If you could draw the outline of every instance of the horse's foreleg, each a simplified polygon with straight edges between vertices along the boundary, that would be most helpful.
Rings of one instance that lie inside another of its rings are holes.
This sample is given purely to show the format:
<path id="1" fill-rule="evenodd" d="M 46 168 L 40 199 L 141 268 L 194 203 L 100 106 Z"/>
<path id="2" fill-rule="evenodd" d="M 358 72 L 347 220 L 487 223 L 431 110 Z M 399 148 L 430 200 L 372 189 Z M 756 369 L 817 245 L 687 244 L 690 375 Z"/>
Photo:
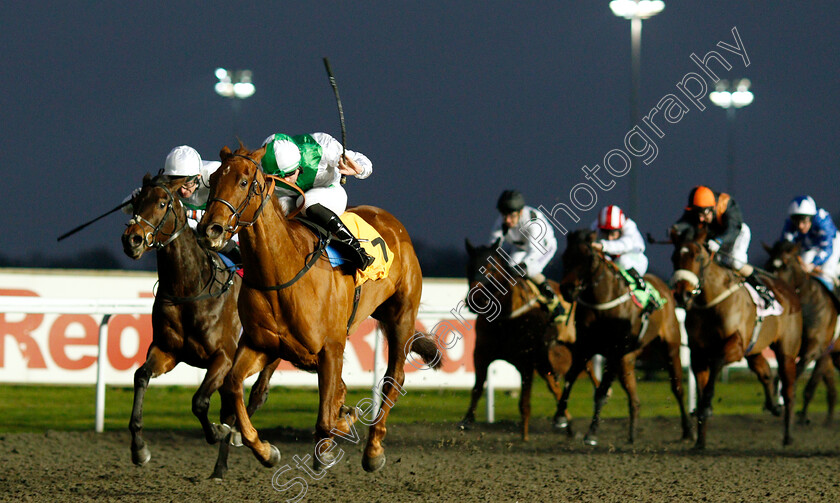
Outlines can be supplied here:
<path id="1" fill-rule="evenodd" d="M 766 359 L 760 353 L 752 355 L 746 357 L 749 367 L 757 377 L 763 388 L 765 396 L 764 408 L 776 416 L 781 416 L 782 410 L 776 401 L 776 394 L 773 388 L 773 380 L 771 376 L 771 370 Z"/>
<path id="2" fill-rule="evenodd" d="M 250 421 L 244 401 L 244 380 L 265 367 L 269 357 L 261 352 L 251 349 L 241 342 L 236 354 L 233 365 L 225 378 L 224 383 L 220 391 L 223 403 L 232 404 L 235 414 L 236 422 L 242 436 L 243 444 L 250 448 L 259 461 L 265 466 L 272 467 L 280 461 L 280 454 L 278 449 L 267 442 L 260 441 L 256 430 Z"/>
<path id="3" fill-rule="evenodd" d="M 637 383 L 635 375 L 635 354 L 629 353 L 622 357 L 619 369 L 619 380 L 628 397 L 629 426 L 628 437 L 628 442 L 633 444 L 637 432 L 640 403 L 637 390 Z M 606 398 L 603 402 L 606 403 Z"/>
<path id="4" fill-rule="evenodd" d="M 553 425 L 556 430 L 564 430 L 570 438 L 573 434 L 571 424 L 571 420 L 567 418 L 568 402 L 573 385 L 578 376 L 587 366 L 590 358 L 585 358 L 582 354 L 573 352 L 572 361 L 568 371 L 564 374 L 564 381 L 563 390 L 560 398 L 557 403 L 557 409 L 553 419 Z"/>
<path id="5" fill-rule="evenodd" d="M 211 397 L 214 392 L 219 389 L 223 382 L 226 375 L 232 364 L 229 356 L 219 351 L 212 360 L 201 384 L 194 395 L 192 401 L 192 412 L 199 420 L 202 426 L 205 436 L 206 441 L 212 445 L 227 435 L 229 428 L 225 428 L 221 426 L 210 423 L 208 417 L 208 413 Z"/>
<path id="6" fill-rule="evenodd" d="M 593 415 L 588 432 L 584 438 L 584 443 L 588 445 L 594 446 L 598 444 L 597 435 L 597 431 L 601 421 L 600 413 L 607 401 L 610 388 L 619 370 L 621 363 L 613 356 L 609 357 L 605 357 L 606 363 L 602 380 L 596 390 L 594 396 L 594 408 Z"/>
<path id="7" fill-rule="evenodd" d="M 165 373 L 174 368 L 177 363 L 173 355 L 163 352 L 153 344 L 149 349 L 145 363 L 136 370 L 134 377 L 134 397 L 132 411 L 129 423 L 129 429 L 132 437 L 131 444 L 132 461 L 135 465 L 142 466 L 148 462 L 151 456 L 147 446 L 142 436 L 143 422 L 142 412 L 145 393 L 151 378 Z"/>
<path id="8" fill-rule="evenodd" d="M 316 471 L 330 467 L 340 460 L 343 455 L 342 449 L 335 449 L 336 445 L 333 439 L 335 434 L 334 429 L 337 423 L 339 411 L 343 403 L 343 399 L 341 375 L 343 364 L 343 355 L 344 347 L 343 342 L 330 339 L 325 344 L 318 356 L 319 411 L 316 426 L 316 435 L 317 441 L 313 463 L 313 467 Z"/>
<path id="9" fill-rule="evenodd" d="M 529 439 L 529 425 L 531 413 L 531 397 L 534 369 L 530 366 L 526 366 L 518 370 L 521 372 L 521 389 L 520 394 L 519 407 L 521 418 L 521 428 L 522 440 L 527 442 Z"/>
<path id="10" fill-rule="evenodd" d="M 489 358 L 485 357 L 484 353 L 479 351 L 477 346 L 474 355 L 475 379 L 474 386 L 471 391 L 470 403 L 468 409 L 463 418 L 458 424 L 458 428 L 462 430 L 469 429 L 475 421 L 475 412 L 478 403 L 483 393 L 487 375 L 488 368 L 490 363 Z"/>
<path id="11" fill-rule="evenodd" d="M 781 379 L 781 391 L 784 403 L 784 432 L 783 445 L 789 445 L 793 443 L 791 432 L 791 424 L 793 419 L 796 373 L 796 366 L 795 355 L 787 355 L 781 352 L 777 352 L 778 371 Z"/>
<path id="12" fill-rule="evenodd" d="M 699 364 L 695 367 L 695 362 L 692 358 L 692 365 L 695 370 L 695 374 L 697 378 L 699 394 L 696 412 L 697 418 L 697 440 L 695 444 L 695 449 L 705 449 L 706 443 L 706 436 L 708 421 L 712 413 L 712 402 L 716 380 L 724 364 L 722 356 L 711 361 L 702 360 L 706 363 Z M 703 387 L 701 389 L 700 385 L 702 376 Z"/>
<path id="13" fill-rule="evenodd" d="M 682 431 L 682 440 L 689 440 L 693 438 L 691 422 L 687 413 L 684 395 L 683 380 L 683 372 L 680 355 L 680 349 L 679 339 L 674 343 L 663 342 L 663 348 L 665 349 L 667 364 L 667 370 L 669 375 L 671 390 L 677 401 L 680 411 Z"/>

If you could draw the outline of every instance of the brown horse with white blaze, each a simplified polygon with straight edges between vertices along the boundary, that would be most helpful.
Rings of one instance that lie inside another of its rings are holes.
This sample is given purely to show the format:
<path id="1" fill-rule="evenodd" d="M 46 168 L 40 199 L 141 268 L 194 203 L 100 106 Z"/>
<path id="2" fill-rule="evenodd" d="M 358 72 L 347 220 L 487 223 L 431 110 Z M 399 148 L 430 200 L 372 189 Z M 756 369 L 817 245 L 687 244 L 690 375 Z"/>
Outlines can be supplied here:
<path id="1" fill-rule="evenodd" d="M 761 353 L 768 346 L 776 355 L 784 402 L 784 446 L 792 443 L 790 429 L 793 412 L 796 359 L 800 349 L 802 333 L 802 314 L 799 300 L 793 290 L 781 280 L 768 277 L 762 278 L 784 308 L 781 315 L 767 317 L 759 326 L 756 307 L 745 287 L 743 277 L 715 262 L 712 254 L 705 248 L 706 234 L 704 229 L 688 229 L 686 233 L 671 229 L 671 240 L 675 248 L 671 259 L 675 270 L 672 280 L 674 295 L 679 305 L 686 309 L 685 328 L 688 334 L 692 369 L 695 375 L 698 388 L 697 423 L 697 450 L 705 448 L 708 420 L 711 414 L 715 383 L 722 367 L 744 358 L 763 386 L 765 395 L 765 407 L 776 415 L 780 414 L 772 387 L 771 368 Z"/>
<path id="2" fill-rule="evenodd" d="M 395 217 L 381 209 L 366 205 L 350 209 L 375 228 L 391 249 L 393 262 L 387 277 L 361 284 L 357 305 L 353 302 L 356 290 L 355 277 L 333 267 L 322 254 L 324 243 L 300 222 L 288 219 L 273 192 L 274 180 L 264 175 L 259 165 L 266 148 L 250 152 L 241 145 L 233 154 L 226 146 L 220 153 L 222 165 L 210 178 L 211 193 L 206 212 L 197 230 L 204 245 L 218 250 L 233 233 L 239 233 L 245 280 L 239 300 L 239 309 L 244 331 L 234 363 L 222 389 L 223 399 L 233 403 L 244 442 L 265 466 L 275 466 L 281 456 L 275 446 L 260 440 L 244 409 L 241 387 L 243 380 L 277 358 L 283 358 L 299 368 L 318 371 L 320 401 L 316 430 L 317 442 L 313 463 L 316 468 L 329 467 L 340 458 L 334 438 L 336 432 L 350 432 L 355 416 L 338 417 L 347 391 L 341 378 L 346 339 L 369 315 L 378 320 L 388 342 L 388 366 L 382 387 L 383 404 L 377 417 L 366 422 L 364 410 L 360 419 L 371 426 L 362 462 L 366 471 L 374 471 L 383 467 L 386 460 L 382 441 L 386 433 L 386 420 L 402 389 L 408 351 L 414 351 L 433 367 L 440 367 L 440 354 L 435 343 L 428 335 L 415 333 L 415 322 L 419 307 L 422 285 L 421 270 L 407 231 Z"/>
<path id="3" fill-rule="evenodd" d="M 826 419 L 826 424 L 832 423 L 837 396 L 833 365 L 840 370 L 840 346 L 837 342 L 840 334 L 840 324 L 837 300 L 831 292 L 815 277 L 805 271 L 802 264 L 799 246 L 791 242 L 780 240 L 771 247 L 763 245 L 769 256 L 765 267 L 791 286 L 798 295 L 802 306 L 803 324 L 803 336 L 799 359 L 797 363 L 797 377 L 802 374 L 811 361 L 816 363 L 804 390 L 802 408 L 798 413 L 799 423 L 808 424 L 807 409 L 813 397 L 820 380 L 826 384 L 828 408 Z"/>
<path id="4" fill-rule="evenodd" d="M 153 338 L 144 364 L 137 369 L 134 378 L 134 402 L 130 421 L 132 461 L 139 466 L 146 465 L 151 455 L 142 435 L 142 407 L 149 380 L 170 371 L 180 362 L 208 370 L 193 398 L 192 411 L 200 421 L 208 443 L 215 443 L 228 435 L 233 424 L 233 409 L 223 407 L 220 413 L 222 426 L 213 424 L 207 418 L 211 396 L 221 385 L 232 364 L 241 327 L 237 305 L 242 279 L 223 265 L 217 254 L 201 248 L 193 231 L 188 225 L 186 213 L 176 193 L 186 178 L 152 177 L 146 174 L 140 192 L 133 198 L 133 216 L 121 238 L 125 254 L 136 260 L 149 250 L 157 250 L 158 288 L 152 311 Z M 268 383 L 276 363 L 264 371 L 252 389 L 248 409 L 250 414 L 265 401 L 268 391 Z M 222 478 L 227 469 L 228 442 L 222 442 L 212 478 Z"/>

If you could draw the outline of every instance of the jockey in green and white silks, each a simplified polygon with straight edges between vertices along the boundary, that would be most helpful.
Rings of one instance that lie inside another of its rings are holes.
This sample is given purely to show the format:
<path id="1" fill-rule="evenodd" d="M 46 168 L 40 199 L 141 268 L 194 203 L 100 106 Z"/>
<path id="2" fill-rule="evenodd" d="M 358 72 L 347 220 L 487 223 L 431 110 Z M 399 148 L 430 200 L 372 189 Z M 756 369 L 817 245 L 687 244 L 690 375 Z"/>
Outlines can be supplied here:
<path id="1" fill-rule="evenodd" d="M 303 196 L 288 188 L 276 184 L 275 192 L 286 214 L 299 206 L 303 215 L 322 226 L 341 240 L 351 245 L 358 255 L 356 265 L 364 271 L 374 259 L 365 252 L 358 241 L 340 220 L 338 216 L 347 209 L 347 194 L 340 182 L 342 175 L 351 175 L 361 179 L 367 178 L 372 172 L 372 163 L 364 154 L 344 149 L 341 143 L 328 134 L 319 132 L 295 136 L 279 133 L 268 136 L 263 144 L 267 149 L 260 163 L 264 172 L 282 178 L 285 182 L 301 189 Z"/>

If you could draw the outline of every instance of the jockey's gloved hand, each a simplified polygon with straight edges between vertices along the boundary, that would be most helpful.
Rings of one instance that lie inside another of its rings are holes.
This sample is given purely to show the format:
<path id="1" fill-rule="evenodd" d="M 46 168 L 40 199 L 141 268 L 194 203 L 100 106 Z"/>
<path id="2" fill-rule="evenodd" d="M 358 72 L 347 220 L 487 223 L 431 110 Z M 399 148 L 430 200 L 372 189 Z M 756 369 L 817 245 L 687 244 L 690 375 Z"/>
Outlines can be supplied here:
<path id="1" fill-rule="evenodd" d="M 138 196 L 141 191 L 142 187 L 137 187 L 132 191 L 130 195 L 123 199 L 122 203 L 126 203 L 131 201 Z M 122 212 L 129 215 L 133 215 L 133 204 L 127 204 L 122 207 Z"/>
<path id="2" fill-rule="evenodd" d="M 712 239 L 714 240 L 709 240 L 707 244 L 708 249 L 712 252 L 715 253 L 721 248 L 721 243 L 717 240 Z"/>

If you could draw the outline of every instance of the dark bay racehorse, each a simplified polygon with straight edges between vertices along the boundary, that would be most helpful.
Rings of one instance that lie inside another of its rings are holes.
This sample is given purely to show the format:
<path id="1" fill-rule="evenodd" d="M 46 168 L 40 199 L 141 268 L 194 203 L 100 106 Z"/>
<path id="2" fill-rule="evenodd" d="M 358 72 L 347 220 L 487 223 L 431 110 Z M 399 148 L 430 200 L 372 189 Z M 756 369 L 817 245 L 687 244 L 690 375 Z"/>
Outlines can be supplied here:
<path id="1" fill-rule="evenodd" d="M 826 424 L 832 423 L 837 397 L 833 364 L 840 370 L 840 344 L 837 344 L 837 338 L 840 333 L 840 324 L 838 324 L 838 308 L 832 295 L 822 283 L 804 270 L 799 254 L 799 246 L 780 239 L 773 247 L 763 246 L 769 255 L 766 268 L 791 286 L 798 295 L 802 306 L 803 326 L 802 344 L 797 365 L 797 377 L 803 372 L 810 362 L 815 361 L 815 366 L 805 387 L 803 395 L 803 404 L 798 416 L 801 423 L 808 423 L 807 410 L 819 381 L 825 382 L 827 390 L 828 412 L 826 419 Z"/>
<path id="2" fill-rule="evenodd" d="M 597 430 L 600 423 L 600 413 L 608 398 L 608 392 L 613 381 L 617 377 L 628 396 L 629 410 L 629 442 L 633 442 L 636 435 L 640 403 L 636 388 L 635 367 L 636 359 L 647 346 L 658 346 L 664 354 L 672 392 L 676 398 L 680 410 L 683 440 L 692 438 L 691 425 L 685 408 L 680 355 L 681 336 L 675 312 L 675 304 L 669 288 L 662 280 L 651 274 L 645 275 L 644 280 L 657 290 L 666 303 L 662 308 L 651 313 L 646 323 L 642 316 L 642 309 L 636 303 L 625 280 L 614 263 L 591 247 L 597 233 L 589 230 L 579 230 L 569 234 L 566 249 L 561 257 L 565 273 L 561 286 L 564 295 L 577 302 L 576 313 L 577 341 L 574 346 L 572 366 L 566 376 L 566 383 L 561 401 L 561 409 L 565 410 L 572 385 L 585 364 L 597 353 L 605 358 L 605 368 L 601 383 L 595 394 L 593 418 L 584 440 L 588 445 L 597 445 Z"/>
<path id="3" fill-rule="evenodd" d="M 800 349 L 802 329 L 802 314 L 798 298 L 791 288 L 781 280 L 768 277 L 762 279 L 783 307 L 782 315 L 766 317 L 756 333 L 756 307 L 744 285 L 743 278 L 729 269 L 717 264 L 705 246 L 706 236 L 705 230 L 690 229 L 682 234 L 672 228 L 671 239 L 675 249 L 671 259 L 675 270 L 672 280 L 676 302 L 686 309 L 685 328 L 688 334 L 692 369 L 696 377 L 699 395 L 697 408 L 698 434 L 695 448 L 705 449 L 706 431 L 711 413 L 715 382 L 723 366 L 746 358 L 750 369 L 758 376 L 765 392 L 765 407 L 776 415 L 780 414 L 772 387 L 771 370 L 761 351 L 769 347 L 775 353 L 782 385 L 784 404 L 784 446 L 792 442 L 790 431 L 793 408 L 796 367 L 795 361 Z"/>
<path id="4" fill-rule="evenodd" d="M 565 375 L 571 365 L 572 357 L 570 346 L 575 342 L 574 312 L 570 314 L 568 322 L 557 325 L 550 322 L 547 312 L 539 306 L 537 292 L 528 286 L 525 279 L 513 269 L 497 250 L 497 246 L 483 246 L 475 247 L 467 240 L 466 247 L 469 258 L 467 272 L 467 278 L 471 293 L 477 288 L 484 289 L 482 299 L 490 300 L 490 295 L 501 311 L 487 309 L 484 313 L 477 313 L 475 328 L 476 339 L 474 352 L 475 384 L 472 390 L 470 406 L 458 427 L 466 429 L 475 422 L 475 412 L 477 404 L 483 393 L 489 365 L 496 360 L 504 360 L 515 366 L 521 376 L 521 390 L 519 403 L 522 437 L 524 441 L 528 441 L 531 410 L 530 403 L 533 378 L 535 372 L 543 378 L 558 402 L 562 393 L 557 379 Z M 598 381 L 589 365 L 588 369 L 596 386 Z M 571 310 L 571 305 L 565 305 L 567 312 Z M 554 422 L 558 422 L 559 417 L 555 415 Z M 473 303 L 484 302 L 477 299 Z M 556 291 L 557 284 L 552 282 Z"/>
<path id="5" fill-rule="evenodd" d="M 273 193 L 274 180 L 269 180 L 258 167 L 266 148 L 250 151 L 241 146 L 233 154 L 226 146 L 220 153 L 222 165 L 210 178 L 211 198 L 197 232 L 205 245 L 218 250 L 234 232 L 239 232 L 245 279 L 238 305 L 244 330 L 232 369 L 222 387 L 223 399 L 234 404 L 244 443 L 265 466 L 273 466 L 279 462 L 280 454 L 276 447 L 260 440 L 245 411 L 242 398 L 242 381 L 278 358 L 286 359 L 299 368 L 318 371 L 320 402 L 316 427 L 317 444 L 313 463 L 316 468 L 329 467 L 342 456 L 334 439 L 336 433 L 355 433 L 350 414 L 338 418 L 347 392 L 341 377 L 346 338 L 370 315 L 378 320 L 388 342 L 388 365 L 382 388 L 383 403 L 379 415 L 366 421 L 364 410 L 359 418 L 371 426 L 362 462 L 366 471 L 382 469 L 386 460 L 382 441 L 385 436 L 387 417 L 402 390 L 407 354 L 412 350 L 433 367 L 440 367 L 440 354 L 432 338 L 414 331 L 422 287 L 421 271 L 408 232 L 394 216 L 378 208 L 362 206 L 351 209 L 376 229 L 392 252 L 392 263 L 388 277 L 364 283 L 359 290 L 358 304 L 353 303 L 356 291 L 354 276 L 332 267 L 322 254 L 324 242 L 297 221 L 287 219 Z"/>
<path id="6" fill-rule="evenodd" d="M 133 259 L 138 259 L 149 249 L 157 250 L 158 287 L 152 313 L 153 338 L 145 363 L 135 371 L 134 402 L 130 421 L 132 461 L 141 466 L 148 462 L 151 455 L 142 435 L 142 407 L 149 380 L 168 372 L 181 362 L 200 368 L 206 368 L 207 372 L 192 401 L 192 410 L 201 423 L 207 441 L 212 444 L 222 439 L 229 431 L 228 425 L 233 425 L 233 410 L 223 408 L 220 413 L 222 426 L 210 423 L 208 416 L 211 395 L 219 388 L 232 364 L 241 327 L 236 304 L 242 280 L 235 272 L 226 269 L 217 255 L 200 247 L 192 229 L 188 227 L 186 213 L 176 193 L 186 178 L 174 179 L 145 175 L 141 190 L 132 202 L 134 215 L 122 236 L 124 252 Z M 253 412 L 267 397 L 269 380 L 276 364 L 261 375 L 252 389 L 249 411 Z M 222 478 L 226 469 L 228 443 L 223 441 L 213 477 Z"/>

